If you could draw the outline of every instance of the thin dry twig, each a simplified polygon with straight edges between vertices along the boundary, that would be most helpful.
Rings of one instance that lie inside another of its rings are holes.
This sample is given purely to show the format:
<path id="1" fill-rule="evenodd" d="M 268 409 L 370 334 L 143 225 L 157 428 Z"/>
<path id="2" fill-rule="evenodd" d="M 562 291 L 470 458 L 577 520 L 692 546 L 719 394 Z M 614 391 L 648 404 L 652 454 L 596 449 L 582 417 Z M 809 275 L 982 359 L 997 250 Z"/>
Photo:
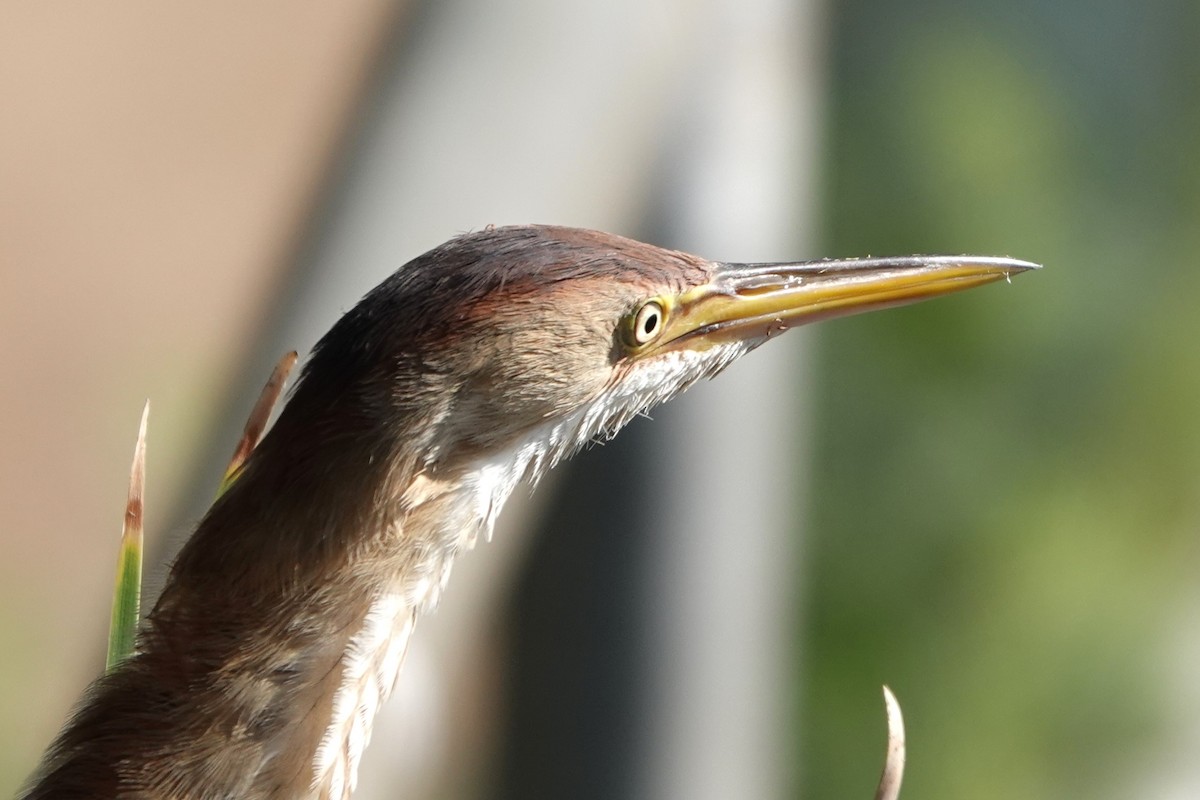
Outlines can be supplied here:
<path id="1" fill-rule="evenodd" d="M 276 365 L 251 412 L 222 481 L 219 493 L 223 493 L 234 480 L 237 474 L 261 438 L 287 379 L 298 358 L 296 351 L 292 351 L 285 354 Z"/>
<path id="2" fill-rule="evenodd" d="M 891 690 L 885 685 L 883 689 L 887 715 L 888 731 L 888 744 L 885 764 L 880 778 L 874 800 L 897 800 L 900 792 L 906 756 L 906 750 L 904 724 L 900 706 Z"/>

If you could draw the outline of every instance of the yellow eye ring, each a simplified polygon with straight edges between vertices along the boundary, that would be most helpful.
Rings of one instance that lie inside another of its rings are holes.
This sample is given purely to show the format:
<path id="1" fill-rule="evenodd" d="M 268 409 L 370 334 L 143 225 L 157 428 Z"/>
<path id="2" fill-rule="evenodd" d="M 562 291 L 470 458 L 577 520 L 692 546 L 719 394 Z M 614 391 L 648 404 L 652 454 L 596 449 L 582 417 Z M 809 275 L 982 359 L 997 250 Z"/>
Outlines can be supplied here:
<path id="1" fill-rule="evenodd" d="M 631 347 L 641 347 L 651 342 L 660 336 L 665 327 L 666 317 L 666 311 L 662 303 L 656 300 L 648 300 L 631 317 L 628 340 Z"/>

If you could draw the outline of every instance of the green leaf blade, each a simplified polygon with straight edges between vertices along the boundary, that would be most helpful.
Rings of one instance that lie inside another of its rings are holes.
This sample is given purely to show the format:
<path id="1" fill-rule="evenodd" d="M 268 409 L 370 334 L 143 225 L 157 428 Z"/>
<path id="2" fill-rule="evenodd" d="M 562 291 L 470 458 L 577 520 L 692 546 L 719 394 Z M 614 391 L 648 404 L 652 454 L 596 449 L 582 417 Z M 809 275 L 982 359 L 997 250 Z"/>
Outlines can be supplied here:
<path id="1" fill-rule="evenodd" d="M 132 465 L 111 615 L 106 670 L 110 672 L 134 653 L 137 629 L 140 618 L 141 583 L 144 542 L 143 532 L 146 438 L 149 404 L 148 400 L 143 411 Z"/>

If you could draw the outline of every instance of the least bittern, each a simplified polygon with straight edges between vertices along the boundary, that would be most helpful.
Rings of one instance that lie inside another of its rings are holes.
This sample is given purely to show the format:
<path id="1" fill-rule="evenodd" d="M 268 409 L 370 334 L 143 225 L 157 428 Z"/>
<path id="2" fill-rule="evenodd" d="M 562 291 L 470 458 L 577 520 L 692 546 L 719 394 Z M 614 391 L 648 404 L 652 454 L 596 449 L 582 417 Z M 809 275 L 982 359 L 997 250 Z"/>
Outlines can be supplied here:
<path id="1" fill-rule="evenodd" d="M 537 477 L 596 437 L 611 436 L 634 416 L 722 369 L 778 332 L 806 322 L 925 299 L 1001 279 L 1035 266 L 1006 258 L 916 257 L 764 264 L 717 263 L 598 232 L 554 227 L 506 227 L 461 236 L 409 262 L 344 315 L 316 347 L 287 406 L 228 491 L 212 507 L 178 557 L 161 596 L 139 633 L 137 653 L 96 683 L 48 753 L 26 798 L 348 798 L 376 711 L 392 689 L 417 618 L 436 604 L 456 557 L 489 532 L 514 486 Z"/>

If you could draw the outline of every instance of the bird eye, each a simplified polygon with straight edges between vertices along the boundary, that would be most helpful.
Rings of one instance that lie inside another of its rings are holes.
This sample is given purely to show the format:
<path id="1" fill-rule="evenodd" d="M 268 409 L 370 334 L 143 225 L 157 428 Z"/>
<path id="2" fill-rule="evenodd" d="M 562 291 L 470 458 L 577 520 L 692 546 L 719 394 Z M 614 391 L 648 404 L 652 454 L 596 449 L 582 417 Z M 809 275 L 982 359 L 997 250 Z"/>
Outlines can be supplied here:
<path id="1" fill-rule="evenodd" d="M 651 300 L 642 305 L 633 318 L 631 345 L 638 346 L 646 344 L 659 336 L 664 326 L 665 312 L 662 305 L 658 302 Z"/>

